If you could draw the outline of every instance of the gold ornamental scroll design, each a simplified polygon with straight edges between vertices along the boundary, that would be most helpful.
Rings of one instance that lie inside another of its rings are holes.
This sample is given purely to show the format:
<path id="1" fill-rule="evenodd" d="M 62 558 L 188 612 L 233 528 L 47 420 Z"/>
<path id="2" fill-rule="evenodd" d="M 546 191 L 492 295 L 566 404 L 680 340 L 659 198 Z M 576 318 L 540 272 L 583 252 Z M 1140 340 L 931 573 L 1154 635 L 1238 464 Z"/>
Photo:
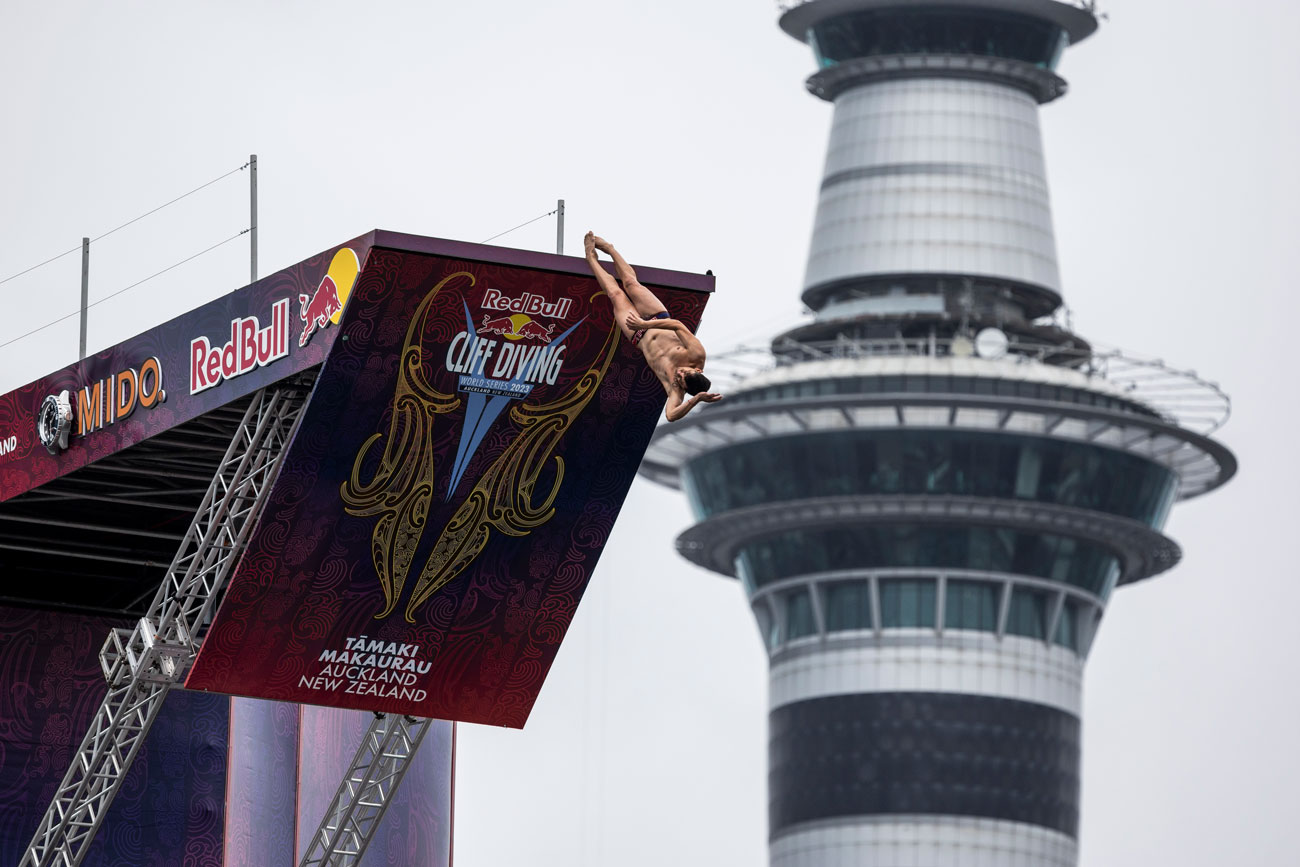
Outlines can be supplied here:
<path id="1" fill-rule="evenodd" d="M 416 308 L 405 335 L 387 433 L 374 433 L 357 451 L 350 478 L 339 487 L 346 513 L 355 517 L 379 517 L 372 534 L 371 555 L 385 601 L 377 619 L 388 616 L 397 606 L 420 540 L 423 535 L 435 488 L 434 417 L 454 411 L 462 404 L 458 396 L 445 394 L 434 388 L 425 375 L 423 337 L 426 316 L 434 299 L 452 281 L 465 277 L 473 287 L 476 278 L 467 271 L 453 272 L 435 285 Z M 370 481 L 362 481 L 363 465 L 378 441 L 384 440 L 383 452 Z"/>
<path id="2" fill-rule="evenodd" d="M 537 405 L 521 404 L 512 408 L 509 415 L 519 431 L 503 453 L 483 475 L 444 528 L 423 569 L 406 608 L 406 621 L 414 623 L 417 610 L 431 597 L 462 572 L 484 551 L 493 531 L 520 538 L 549 521 L 555 514 L 554 503 L 565 474 L 564 460 L 553 452 L 567 431 L 596 394 L 617 351 L 619 330 L 613 323 L 597 359 L 568 392 L 552 402 Z M 553 458 L 556 475 L 548 493 L 538 501 L 536 487 L 541 472 Z"/>

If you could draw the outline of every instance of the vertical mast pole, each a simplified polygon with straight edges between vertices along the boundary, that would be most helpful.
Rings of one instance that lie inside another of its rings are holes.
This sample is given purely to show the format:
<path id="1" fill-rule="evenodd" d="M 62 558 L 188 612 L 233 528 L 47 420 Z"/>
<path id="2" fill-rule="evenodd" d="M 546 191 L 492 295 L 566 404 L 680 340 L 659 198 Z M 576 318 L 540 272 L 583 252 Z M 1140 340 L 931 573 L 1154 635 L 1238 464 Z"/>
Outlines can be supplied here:
<path id="1" fill-rule="evenodd" d="M 81 302 L 80 309 L 79 360 L 86 358 L 87 348 L 88 285 L 89 259 L 89 245 L 90 241 L 89 237 L 83 237 L 82 242 Z"/>
<path id="2" fill-rule="evenodd" d="M 255 282 L 258 278 L 257 258 L 258 254 L 258 228 L 257 205 L 257 154 L 252 154 L 249 159 L 250 181 L 250 283 Z"/>
<path id="3" fill-rule="evenodd" d="M 563 255 L 563 240 L 565 207 L 565 200 L 559 199 L 557 203 L 557 229 L 556 250 L 557 254 Z"/>

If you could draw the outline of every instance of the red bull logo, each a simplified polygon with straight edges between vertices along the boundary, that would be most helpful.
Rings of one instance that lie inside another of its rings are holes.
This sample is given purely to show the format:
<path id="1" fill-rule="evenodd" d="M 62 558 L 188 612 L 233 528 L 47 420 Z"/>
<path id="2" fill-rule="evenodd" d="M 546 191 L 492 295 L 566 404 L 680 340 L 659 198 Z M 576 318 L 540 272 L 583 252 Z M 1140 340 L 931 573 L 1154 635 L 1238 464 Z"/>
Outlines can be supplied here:
<path id="1" fill-rule="evenodd" d="M 504 295 L 499 289 L 486 289 L 481 303 L 484 309 L 525 315 L 527 317 L 539 316 L 556 319 L 566 319 L 574 300 L 567 297 L 548 302 L 544 296 L 526 292 L 520 296 L 512 298 Z"/>
<path id="2" fill-rule="evenodd" d="M 349 248 L 343 248 L 336 253 L 326 274 L 312 295 L 300 294 L 300 318 L 304 324 L 297 345 L 305 347 L 315 332 L 330 325 L 339 323 L 343 307 L 350 293 L 360 268 L 359 261 L 354 251 Z"/>
<path id="3" fill-rule="evenodd" d="M 285 298 L 272 305 L 271 323 L 263 328 L 257 316 L 243 317 L 231 321 L 230 340 L 220 347 L 213 347 L 206 336 L 191 340 L 190 394 L 195 394 L 215 386 L 228 379 L 242 375 L 288 355 L 290 328 L 289 298 Z"/>
<path id="4" fill-rule="evenodd" d="M 515 315 L 495 318 L 485 315 L 478 332 L 482 335 L 496 334 L 513 341 L 522 339 L 550 341 L 555 325 L 544 326 L 525 315 L 516 313 Z"/>
<path id="5" fill-rule="evenodd" d="M 300 317 L 305 324 L 298 342 L 299 347 L 306 346 L 315 331 L 328 325 L 334 315 L 341 311 L 342 304 L 338 296 L 337 287 L 332 278 L 326 274 L 313 295 L 299 294 L 301 308 Z"/>

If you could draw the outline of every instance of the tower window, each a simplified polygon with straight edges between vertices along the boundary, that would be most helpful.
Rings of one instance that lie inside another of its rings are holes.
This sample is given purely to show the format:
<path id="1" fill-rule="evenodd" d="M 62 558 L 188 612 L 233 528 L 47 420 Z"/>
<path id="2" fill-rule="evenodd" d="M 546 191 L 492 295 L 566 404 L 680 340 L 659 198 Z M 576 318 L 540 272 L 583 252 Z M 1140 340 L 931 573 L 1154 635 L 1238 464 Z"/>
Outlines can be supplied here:
<path id="1" fill-rule="evenodd" d="M 1046 619 L 1047 603 L 1046 594 L 1040 591 L 1017 588 L 1012 592 L 1005 633 L 1039 639 L 1044 639 L 1046 631 Z"/>
<path id="2" fill-rule="evenodd" d="M 824 596 L 828 631 L 840 631 L 869 629 L 873 627 L 871 612 L 870 585 L 866 581 L 837 582 L 826 587 Z"/>
<path id="3" fill-rule="evenodd" d="M 881 609 L 882 627 L 887 628 L 930 627 L 935 626 L 936 584 L 933 580 L 909 580 L 884 580 L 880 582 Z"/>
<path id="4" fill-rule="evenodd" d="M 1064 602 L 1054 638 L 1054 643 L 1068 648 L 1077 652 L 1079 650 L 1078 633 L 1079 606 L 1077 602 L 1068 599 Z"/>
<path id="5" fill-rule="evenodd" d="M 812 609 L 810 595 L 807 590 L 802 589 L 789 593 L 785 599 L 786 623 L 786 640 L 791 640 L 815 634 L 816 627 Z"/>
<path id="6" fill-rule="evenodd" d="M 940 6 L 935 7 L 878 9 L 859 11 L 831 18 L 813 25 L 808 38 L 820 66 L 827 67 L 850 59 L 895 54 L 945 54 L 987 56 L 1023 61 L 1047 69 L 1054 69 L 1069 37 L 1059 26 L 1037 18 L 993 10 Z"/>
<path id="7" fill-rule="evenodd" d="M 954 580 L 949 580 L 946 585 L 944 613 L 944 628 L 949 629 L 996 631 L 999 589 L 994 583 Z"/>

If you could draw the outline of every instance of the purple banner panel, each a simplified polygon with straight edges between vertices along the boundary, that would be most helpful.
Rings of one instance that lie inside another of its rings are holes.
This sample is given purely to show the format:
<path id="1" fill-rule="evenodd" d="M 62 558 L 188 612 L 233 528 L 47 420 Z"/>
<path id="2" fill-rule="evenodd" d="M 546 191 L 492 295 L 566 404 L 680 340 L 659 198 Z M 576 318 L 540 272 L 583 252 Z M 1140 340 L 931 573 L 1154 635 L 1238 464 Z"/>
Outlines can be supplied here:
<path id="1" fill-rule="evenodd" d="M 167 430 L 297 372 L 321 363 L 331 348 L 343 307 L 375 233 L 370 233 L 261 280 L 0 397 L 0 501 L 4 501 Z"/>
<path id="2" fill-rule="evenodd" d="M 272 699 L 520 727 L 524 724 L 604 546 L 664 405 L 665 392 L 639 351 L 622 336 L 608 300 L 582 260 L 421 239 L 377 237 L 346 308 L 335 341 L 267 504 L 187 682 L 187 687 Z M 713 278 L 638 268 L 639 276 L 684 325 L 697 328 Z"/>
<path id="3" fill-rule="evenodd" d="M 125 625 L 107 618 L 0 607 L 0 864 L 18 864 L 106 692 L 97 654 L 110 627 Z M 169 696 L 82 863 L 86 867 L 130 864 L 151 867 L 220 867 L 225 801 L 228 698 L 176 691 Z"/>
<path id="4" fill-rule="evenodd" d="M 298 776 L 299 705 L 240 698 L 231 701 L 224 860 L 226 867 L 296 864 L 294 845 Z"/>

